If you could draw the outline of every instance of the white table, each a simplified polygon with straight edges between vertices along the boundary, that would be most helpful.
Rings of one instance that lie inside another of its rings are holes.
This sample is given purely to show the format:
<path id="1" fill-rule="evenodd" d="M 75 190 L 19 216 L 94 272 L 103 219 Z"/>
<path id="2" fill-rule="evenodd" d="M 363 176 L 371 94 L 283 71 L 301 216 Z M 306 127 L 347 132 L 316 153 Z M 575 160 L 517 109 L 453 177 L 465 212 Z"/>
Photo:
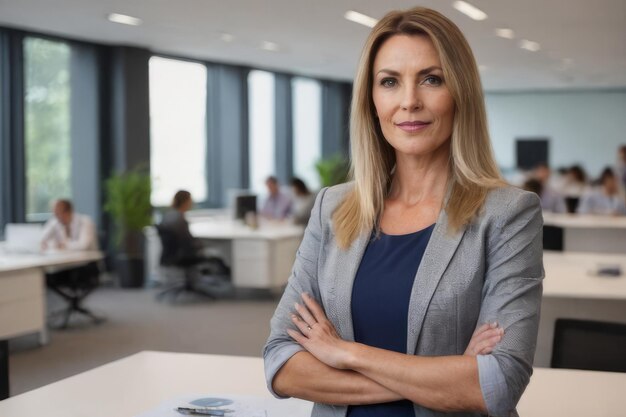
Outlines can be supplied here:
<path id="1" fill-rule="evenodd" d="M 102 259 L 104 255 L 98 251 L 89 251 L 79 252 L 64 251 L 38 254 L 13 254 L 0 252 L 0 369 L 6 369 L 8 357 L 7 339 L 31 333 L 39 332 L 41 344 L 47 343 L 46 316 L 46 302 L 44 268 L 78 265 Z M 0 370 L 0 399 L 8 390 L 8 375 Z"/>
<path id="2" fill-rule="evenodd" d="M 285 223 L 273 223 L 261 222 L 259 229 L 252 229 L 237 221 L 223 217 L 200 219 L 191 219 L 190 230 L 193 236 L 207 240 L 209 245 L 217 248 L 220 254 L 231 267 L 231 274 L 233 285 L 239 288 L 250 288 L 273 289 L 279 288 L 285 285 L 290 274 L 304 231 L 303 227 Z M 149 279 L 155 279 L 158 275 L 158 265 L 161 247 L 156 230 L 152 227 L 144 230 L 148 243 L 146 256 Z"/>
<path id="3" fill-rule="evenodd" d="M 263 373 L 263 363 L 261 358 L 158 352 L 143 352 L 0 402 L 0 415 L 14 417 L 113 417 L 131 417 L 153 409 L 166 400 L 183 396 L 197 394 L 210 396 L 245 395 L 272 398 L 266 388 Z M 626 384 L 626 374 L 584 371 L 561 370 L 537 368 L 525 393 L 518 406 L 519 414 L 525 417 L 612 417 L 625 414 L 624 388 Z M 310 402 L 291 399 L 279 401 L 283 412 L 269 415 L 273 417 L 308 417 L 312 406 Z"/>
<path id="4" fill-rule="evenodd" d="M 558 227 L 563 229 L 563 245 L 565 251 L 591 252 L 598 253 L 626 253 L 626 216 L 607 216 L 593 215 L 563 214 L 543 212 L 544 225 Z"/>
<path id="5" fill-rule="evenodd" d="M 585 319 L 626 323 L 626 255 L 606 255 L 594 253 L 554 252 L 544 251 L 544 258 L 545 278 L 543 284 L 544 290 L 537 348 L 534 366 L 549 366 L 551 357 L 555 322 L 557 318 Z M 620 265 L 623 275 L 619 277 L 599 277 L 589 273 L 596 269 L 600 265 Z"/>

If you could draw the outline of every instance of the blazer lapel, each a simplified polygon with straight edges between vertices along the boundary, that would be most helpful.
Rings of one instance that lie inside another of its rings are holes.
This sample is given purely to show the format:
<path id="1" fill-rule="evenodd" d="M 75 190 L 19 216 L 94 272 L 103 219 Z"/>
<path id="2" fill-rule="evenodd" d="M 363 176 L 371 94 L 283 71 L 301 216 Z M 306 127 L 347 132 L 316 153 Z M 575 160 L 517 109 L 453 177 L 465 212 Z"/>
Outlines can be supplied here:
<path id="1" fill-rule="evenodd" d="M 465 227 L 453 234 L 448 231 L 448 222 L 446 212 L 442 210 L 431 236 L 415 278 L 413 285 L 409 304 L 407 338 L 407 353 L 414 354 L 421 331 L 427 309 L 440 280 L 457 248 L 464 233 Z"/>
<path id="2" fill-rule="evenodd" d="M 354 280 L 363 255 L 371 236 L 371 232 L 363 232 L 352 244 L 347 250 L 335 249 L 335 253 L 336 259 L 334 263 L 335 268 L 334 272 L 334 284 L 332 287 L 331 292 L 333 299 L 332 305 L 327 312 L 329 318 L 335 325 L 337 331 L 344 340 L 354 341 L 354 334 L 351 310 L 351 297 Z"/>

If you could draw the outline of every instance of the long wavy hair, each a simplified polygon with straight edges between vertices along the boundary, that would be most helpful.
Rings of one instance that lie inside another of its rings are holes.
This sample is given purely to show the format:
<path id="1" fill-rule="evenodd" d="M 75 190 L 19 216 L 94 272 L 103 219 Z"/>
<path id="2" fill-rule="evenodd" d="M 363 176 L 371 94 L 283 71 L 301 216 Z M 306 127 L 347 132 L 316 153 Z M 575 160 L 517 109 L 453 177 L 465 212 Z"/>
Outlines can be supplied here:
<path id="1" fill-rule="evenodd" d="M 446 85 L 454 100 L 455 110 L 451 139 L 448 188 L 449 192 L 444 208 L 448 216 L 450 229 L 457 230 L 467 224 L 478 214 L 490 189 L 504 184 L 494 158 L 489 137 L 481 82 L 475 60 L 469 45 L 458 27 L 443 15 L 431 9 L 418 7 L 403 11 L 394 11 L 387 14 L 372 30 L 364 46 L 354 83 L 350 120 L 351 164 L 350 176 L 354 181 L 353 189 L 333 213 L 333 223 L 339 247 L 348 248 L 362 231 L 378 227 L 378 220 L 384 208 L 384 201 L 389 191 L 395 160 L 395 149 L 385 140 L 378 121 L 372 95 L 373 79 L 373 63 L 380 47 L 386 40 L 395 35 L 426 36 L 431 40 L 439 55 Z"/>

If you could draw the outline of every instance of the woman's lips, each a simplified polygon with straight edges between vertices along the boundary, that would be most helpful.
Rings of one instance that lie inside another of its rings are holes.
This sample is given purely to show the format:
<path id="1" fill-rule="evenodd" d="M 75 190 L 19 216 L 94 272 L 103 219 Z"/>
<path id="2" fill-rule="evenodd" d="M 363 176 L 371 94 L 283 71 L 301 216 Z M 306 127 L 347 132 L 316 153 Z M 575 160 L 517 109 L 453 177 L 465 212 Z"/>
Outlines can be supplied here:
<path id="1" fill-rule="evenodd" d="M 407 132 L 415 132 L 423 129 L 429 126 L 431 122 L 413 121 L 409 121 L 405 122 L 397 123 L 396 126 L 401 129 Z"/>

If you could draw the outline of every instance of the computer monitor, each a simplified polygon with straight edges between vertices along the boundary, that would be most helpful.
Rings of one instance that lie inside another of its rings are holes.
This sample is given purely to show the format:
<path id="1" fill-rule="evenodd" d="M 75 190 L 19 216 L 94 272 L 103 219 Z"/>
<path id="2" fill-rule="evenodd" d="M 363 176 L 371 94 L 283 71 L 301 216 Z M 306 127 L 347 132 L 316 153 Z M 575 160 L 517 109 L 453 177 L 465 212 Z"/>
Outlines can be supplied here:
<path id="1" fill-rule="evenodd" d="M 10 223 L 5 226 L 5 249 L 7 252 L 20 253 L 38 253 L 41 249 L 41 240 L 43 233 L 43 225 L 39 224 L 26 224 Z"/>
<path id="2" fill-rule="evenodd" d="M 235 219 L 245 219 L 246 213 L 251 212 L 256 213 L 257 207 L 257 196 L 250 194 L 248 195 L 237 195 L 235 202 Z"/>

